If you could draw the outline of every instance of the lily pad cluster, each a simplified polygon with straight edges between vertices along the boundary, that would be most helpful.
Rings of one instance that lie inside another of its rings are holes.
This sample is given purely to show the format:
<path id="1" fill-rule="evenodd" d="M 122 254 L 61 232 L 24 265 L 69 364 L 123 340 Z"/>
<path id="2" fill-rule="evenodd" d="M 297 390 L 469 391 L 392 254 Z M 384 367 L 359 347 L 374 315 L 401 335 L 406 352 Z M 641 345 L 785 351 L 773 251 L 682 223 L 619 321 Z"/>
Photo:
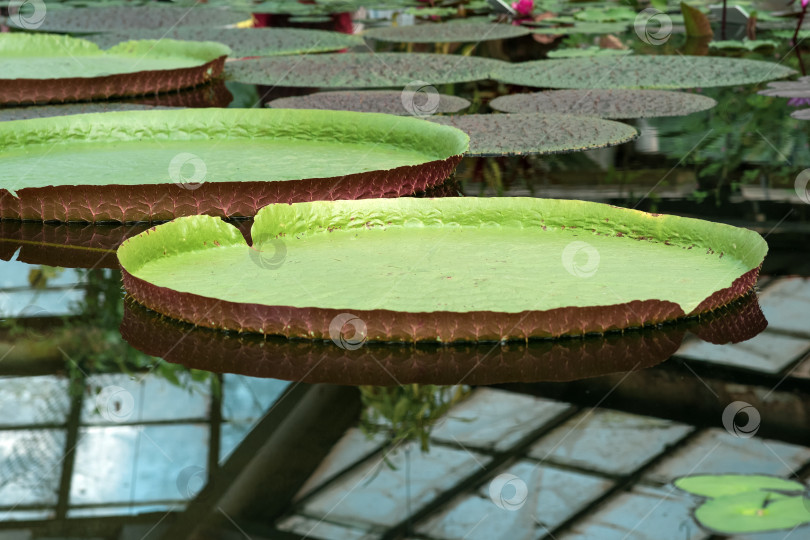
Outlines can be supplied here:
<path id="1" fill-rule="evenodd" d="M 532 93 L 523 93 L 501 96 L 491 101 L 490 106 L 495 110 L 514 113 L 541 113 L 583 115 L 617 119 L 644 118 L 670 116 L 682 116 L 714 107 L 717 103 L 714 99 L 694 93 L 653 90 L 613 89 L 590 89 L 588 90 L 561 90 Z"/>
<path id="2" fill-rule="evenodd" d="M 706 499 L 694 510 L 694 518 L 700 525 L 716 534 L 729 535 L 775 531 L 786 531 L 810 525 L 810 490 L 802 483 L 777 477 L 761 475 L 697 475 L 678 478 L 673 484 L 682 490 Z M 803 533 L 796 530 L 797 536 L 802 537 Z"/>
<path id="3" fill-rule="evenodd" d="M 473 23 L 465 24 L 440 23 L 405 26 L 375 28 L 366 31 L 363 35 L 368 38 L 383 41 L 419 43 L 450 42 L 478 42 L 488 40 L 497 40 L 513 38 L 528 35 L 531 31 L 524 27 L 506 24 Z"/>

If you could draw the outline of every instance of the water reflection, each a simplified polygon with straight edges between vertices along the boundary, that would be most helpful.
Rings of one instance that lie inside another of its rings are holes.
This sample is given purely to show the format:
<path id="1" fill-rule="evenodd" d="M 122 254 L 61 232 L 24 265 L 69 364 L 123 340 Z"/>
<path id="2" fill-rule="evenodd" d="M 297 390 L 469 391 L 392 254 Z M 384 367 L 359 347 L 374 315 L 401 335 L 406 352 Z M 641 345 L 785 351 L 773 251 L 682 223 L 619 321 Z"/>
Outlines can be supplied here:
<path id="1" fill-rule="evenodd" d="M 390 386 L 414 383 L 444 385 L 465 384 L 474 385 L 516 382 L 568 381 L 643 369 L 660 363 L 676 353 L 688 331 L 713 344 L 735 343 L 751 339 L 768 326 L 755 295 L 751 294 L 732 305 L 702 318 L 657 327 L 578 339 L 569 339 L 439 346 L 433 345 L 367 344 L 356 350 L 346 350 L 331 343 L 282 339 L 222 332 L 190 326 L 158 315 L 127 299 L 120 331 L 124 339 L 137 349 L 149 355 L 197 369 L 311 383 Z"/>

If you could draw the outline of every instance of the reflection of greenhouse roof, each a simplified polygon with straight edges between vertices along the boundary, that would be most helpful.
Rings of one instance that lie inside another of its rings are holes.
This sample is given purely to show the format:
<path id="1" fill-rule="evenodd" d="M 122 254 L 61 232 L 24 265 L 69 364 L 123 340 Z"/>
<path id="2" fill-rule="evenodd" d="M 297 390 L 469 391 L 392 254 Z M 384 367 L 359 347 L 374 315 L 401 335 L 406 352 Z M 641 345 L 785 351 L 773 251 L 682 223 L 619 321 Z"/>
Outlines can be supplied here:
<path id="1" fill-rule="evenodd" d="M 18 365 L 0 362 L 0 487 L 0 531 L 17 529 L 83 536 L 91 519 L 98 538 L 178 538 L 197 528 L 217 538 L 411 538 L 426 540 L 493 538 L 618 539 L 709 538 L 690 517 L 698 500 L 672 487 L 673 478 L 696 473 L 754 473 L 809 480 L 810 450 L 802 439 L 807 427 L 798 409 L 810 393 L 810 339 L 805 316 L 810 305 L 810 279 L 780 278 L 765 282 L 759 299 L 770 326 L 755 338 L 739 344 L 719 346 L 689 337 L 673 361 L 645 370 L 566 383 L 522 383 L 495 388 L 475 387 L 431 428 L 428 453 L 416 442 L 390 446 L 381 431 L 369 437 L 357 425 L 360 393 L 353 387 L 295 384 L 228 374 L 171 381 L 156 369 L 141 373 L 77 374 L 86 391 L 73 398 L 63 370 L 20 374 Z M 747 439 L 723 428 L 723 409 L 736 400 L 752 404 L 761 415 L 757 436 Z M 75 283 L 78 277 L 62 273 L 53 290 Z M 23 284 L 9 284 L 4 294 L 13 299 Z"/>

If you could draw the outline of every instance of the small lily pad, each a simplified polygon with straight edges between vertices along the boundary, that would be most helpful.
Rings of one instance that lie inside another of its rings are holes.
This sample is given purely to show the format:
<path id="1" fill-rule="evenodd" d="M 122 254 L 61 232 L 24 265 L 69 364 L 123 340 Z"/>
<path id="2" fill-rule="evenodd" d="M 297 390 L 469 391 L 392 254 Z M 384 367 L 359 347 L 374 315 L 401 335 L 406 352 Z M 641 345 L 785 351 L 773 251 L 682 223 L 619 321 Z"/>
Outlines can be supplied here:
<path id="1" fill-rule="evenodd" d="M 348 111 L 384 113 L 398 115 L 406 115 L 425 116 L 436 113 L 454 113 L 466 108 L 470 105 L 469 101 L 460 97 L 435 93 L 425 93 L 421 95 L 417 92 L 405 93 L 401 91 L 345 91 L 323 92 L 302 96 L 282 98 L 271 101 L 267 106 L 276 108 L 341 110 Z"/>
<path id="2" fill-rule="evenodd" d="M 803 492 L 806 488 L 802 483 L 782 478 L 764 475 L 705 475 L 698 475 L 681 477 L 674 481 L 674 485 L 680 489 L 699 496 L 710 498 L 714 498 L 750 492 L 761 491 Z"/>
<path id="3" fill-rule="evenodd" d="M 37 28 L 38 31 L 77 34 L 86 34 L 99 32 L 122 31 L 137 29 L 171 28 L 178 26 L 203 27 L 228 27 L 251 21 L 251 13 L 198 5 L 187 7 L 169 6 L 152 3 L 148 5 L 138 6 L 100 6 L 51 9 L 49 5 L 47 13 Z M 7 24 L 14 27 L 14 20 L 8 19 Z"/>
<path id="4" fill-rule="evenodd" d="M 382 41 L 413 43 L 460 42 L 476 42 L 514 38 L 529 34 L 530 30 L 526 28 L 509 24 L 470 23 L 466 24 L 436 23 L 426 23 L 417 25 L 375 28 L 364 32 L 363 36 L 369 38 Z"/>
<path id="5" fill-rule="evenodd" d="M 794 70 L 775 63 L 735 58 L 715 57 L 647 55 L 628 55 L 619 57 L 599 57 L 533 61 L 516 64 L 502 64 L 494 76 L 501 82 L 527 86 L 553 88 L 648 88 L 669 89 L 725 86 L 751 84 L 787 77 L 794 74 Z"/>
<path id="6" fill-rule="evenodd" d="M 791 113 L 791 117 L 800 120 L 810 120 L 810 109 L 802 109 Z"/>
<path id="7" fill-rule="evenodd" d="M 682 116 L 714 107 L 717 103 L 714 99 L 694 93 L 655 90 L 605 89 L 594 90 L 563 90 L 515 94 L 499 97 L 489 102 L 492 108 L 499 111 L 514 113 L 536 113 L 584 115 L 615 119 L 648 118 L 671 116 Z"/>
<path id="8" fill-rule="evenodd" d="M 431 117 L 426 120 L 459 128 L 470 136 L 470 149 L 466 155 L 473 156 L 493 156 L 566 153 L 612 146 L 634 140 L 639 134 L 632 126 L 617 122 L 581 116 L 534 114 L 474 114 L 468 115 Z"/>
<path id="9" fill-rule="evenodd" d="M 769 83 L 766 89 L 759 92 L 760 95 L 788 98 L 810 98 L 810 76 L 802 77 L 795 81 L 782 81 Z"/>
<path id="10" fill-rule="evenodd" d="M 712 41 L 709 43 L 709 47 L 719 49 L 738 49 L 752 51 L 761 48 L 772 48 L 776 47 L 780 44 L 773 40 L 730 40 Z"/>
<path id="11" fill-rule="evenodd" d="M 542 27 L 535 27 L 530 30 L 535 34 L 612 34 L 621 33 L 628 29 L 628 25 L 623 23 L 591 23 L 583 22 L 573 26 L 553 27 L 546 28 Z"/>
<path id="12" fill-rule="evenodd" d="M 632 50 L 606 48 L 602 48 L 597 46 L 592 46 L 584 48 L 559 48 L 547 53 L 548 58 L 571 58 L 582 57 L 605 56 L 620 56 L 633 53 Z"/>
<path id="13" fill-rule="evenodd" d="M 373 54 L 357 53 L 327 54 L 284 57 L 276 57 L 229 62 L 226 68 L 226 77 L 240 82 L 285 87 L 362 88 L 404 87 L 416 81 L 425 81 L 431 84 L 439 84 L 475 81 L 489 78 L 491 73 L 505 62 L 479 57 L 418 53 L 379 53 Z"/>
<path id="14" fill-rule="evenodd" d="M 124 33 L 104 33 L 85 37 L 103 47 L 109 47 L 123 41 L 134 39 L 168 39 L 195 41 L 211 41 L 225 44 L 230 48 L 232 57 L 267 56 L 333 51 L 364 44 L 363 40 L 358 36 L 329 31 L 292 28 L 198 28 L 178 27 L 173 29 L 151 30 L 142 30 Z"/>

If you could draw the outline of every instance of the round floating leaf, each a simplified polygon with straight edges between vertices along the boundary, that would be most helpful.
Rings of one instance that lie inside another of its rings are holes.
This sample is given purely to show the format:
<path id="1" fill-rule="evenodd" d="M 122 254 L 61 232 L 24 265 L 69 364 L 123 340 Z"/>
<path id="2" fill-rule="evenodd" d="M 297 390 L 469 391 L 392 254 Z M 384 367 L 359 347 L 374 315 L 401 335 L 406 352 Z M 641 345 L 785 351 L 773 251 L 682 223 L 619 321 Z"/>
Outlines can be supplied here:
<path id="1" fill-rule="evenodd" d="M 530 30 L 535 34 L 611 34 L 622 33 L 628 28 L 627 24 L 621 23 L 580 23 L 573 26 L 555 27 L 535 27 Z"/>
<path id="2" fill-rule="evenodd" d="M 647 118 L 670 116 L 682 116 L 714 107 L 717 103 L 714 99 L 693 93 L 653 90 L 634 90 L 624 89 L 602 90 L 563 90 L 516 94 L 498 97 L 489 103 L 492 108 L 499 111 L 515 113 L 544 113 L 585 115 L 614 119 Z"/>
<path id="3" fill-rule="evenodd" d="M 357 349 L 364 341 L 493 341 L 576 335 L 650 325 L 710 311 L 746 293 L 754 284 L 768 244 L 754 231 L 688 218 L 650 214 L 591 202 L 525 198 L 404 198 L 269 205 L 258 213 L 251 230 L 252 248 L 237 229 L 211 216 L 193 216 L 175 220 L 125 241 L 118 250 L 126 290 L 135 300 L 160 313 L 201 326 L 314 339 L 332 339 Z M 345 340 L 342 331 L 347 324 L 357 331 Z"/>
<path id="4" fill-rule="evenodd" d="M 772 48 L 776 47 L 780 44 L 773 40 L 750 40 L 747 39 L 743 40 L 734 40 L 712 41 L 708 44 L 710 48 L 725 49 L 742 49 L 752 51 L 761 48 Z"/>
<path id="5" fill-rule="evenodd" d="M 3 69 L 0 73 L 0 103 L 39 103 L 77 101 L 171 91 L 199 85 L 218 76 L 230 49 L 223 44 L 211 42 L 181 42 L 170 40 L 149 40 L 124 42 L 104 52 L 93 42 L 67 36 L 48 34 L 7 33 L 0 35 L 0 54 L 3 58 Z"/>
<path id="6" fill-rule="evenodd" d="M 710 498 L 714 498 L 751 492 L 760 491 L 802 492 L 806 489 L 802 483 L 777 477 L 764 475 L 696 475 L 681 477 L 674 481 L 674 485 L 680 489 L 699 496 Z"/>
<path id="7" fill-rule="evenodd" d="M 124 103 L 97 102 L 95 103 L 88 103 L 61 105 L 0 108 L 0 121 L 23 120 L 28 119 L 91 113 L 144 110 L 155 110 L 153 106 Z"/>
<path id="8" fill-rule="evenodd" d="M 176 216 L 205 213 L 222 216 L 250 216 L 269 203 L 324 199 L 398 196 L 418 192 L 446 180 L 467 148 L 468 137 L 458 130 L 424 123 L 421 119 L 349 112 L 267 109 L 190 109 L 173 111 L 116 112 L 4 122 L 0 123 L 0 218 L 67 221 L 141 221 L 170 219 Z"/>
<path id="9" fill-rule="evenodd" d="M 426 92 L 422 93 L 414 92 L 408 93 L 401 91 L 375 91 L 346 91 L 324 92 L 303 96 L 280 98 L 268 103 L 268 107 L 279 108 L 338 110 L 362 112 L 372 112 L 399 115 L 414 115 L 419 116 L 437 113 L 454 113 L 466 108 L 470 105 L 469 101 L 460 97 L 442 94 Z"/>
<path id="10" fill-rule="evenodd" d="M 620 56 L 634 53 L 630 50 L 603 48 L 596 46 L 591 46 L 586 48 L 564 48 L 556 49 L 546 54 L 550 58 L 571 58 L 582 57 L 605 56 Z"/>
<path id="11" fill-rule="evenodd" d="M 179 40 L 202 41 L 212 41 L 225 44 L 230 48 L 232 57 L 265 56 L 333 51 L 363 44 L 363 39 L 357 36 L 336 32 L 308 29 L 286 28 L 250 28 L 246 29 L 230 28 L 194 28 L 179 27 L 168 30 L 143 30 L 125 33 L 107 33 L 88 36 L 85 38 L 104 47 L 109 47 L 123 41 L 134 39 L 160 39 L 167 38 Z"/>
<path id="12" fill-rule="evenodd" d="M 767 88 L 759 92 L 760 95 L 788 98 L 810 98 L 810 76 L 802 77 L 795 81 L 782 81 L 769 83 Z"/>
<path id="13" fill-rule="evenodd" d="M 420 43 L 451 42 L 477 42 L 513 38 L 529 34 L 529 29 L 509 24 L 470 23 L 466 24 L 438 23 L 426 23 L 417 25 L 375 28 L 364 32 L 364 37 L 382 41 Z"/>
<path id="14" fill-rule="evenodd" d="M 154 4 L 139 6 L 101 6 L 53 9 L 49 8 L 37 30 L 47 32 L 67 33 L 76 34 L 144 29 L 169 28 L 177 26 L 220 27 L 234 26 L 251 21 L 250 13 L 217 8 L 210 8 L 198 5 L 186 7 L 158 5 Z M 8 19 L 7 24 L 14 27 L 14 20 Z"/>
<path id="15" fill-rule="evenodd" d="M 226 77 L 240 82 L 285 87 L 366 88 L 403 87 L 417 81 L 425 81 L 431 84 L 439 84 L 474 81 L 489 78 L 491 73 L 504 63 L 497 60 L 469 56 L 411 53 L 382 53 L 372 54 L 354 53 L 332 54 L 324 54 L 288 57 L 277 57 L 229 62 L 226 71 Z"/>
<path id="16" fill-rule="evenodd" d="M 470 149 L 467 156 L 492 156 L 565 153 L 612 146 L 633 140 L 638 136 L 638 132 L 628 124 L 580 116 L 526 114 L 476 114 L 470 115 L 431 117 L 426 120 L 455 127 L 467 133 L 470 137 Z"/>
<path id="17" fill-rule="evenodd" d="M 631 21 L 635 20 L 638 14 L 634 9 L 624 6 L 610 6 L 603 8 L 588 8 L 574 14 L 574 19 L 577 20 L 592 22 Z"/>
<path id="18" fill-rule="evenodd" d="M 810 501 L 801 495 L 786 495 L 770 492 L 758 491 L 726 496 L 708 500 L 695 510 L 694 517 L 703 527 L 720 534 L 729 535 L 793 529 L 801 525 L 810 524 Z"/>
<path id="19" fill-rule="evenodd" d="M 502 65 L 494 77 L 501 82 L 528 86 L 554 88 L 653 88 L 670 89 L 724 86 L 750 84 L 787 77 L 795 73 L 792 69 L 773 63 L 743 59 L 719 57 L 626 55 L 619 57 L 601 57 L 532 61 L 518 64 Z"/>
<path id="20" fill-rule="evenodd" d="M 791 113 L 791 117 L 792 117 L 799 120 L 810 120 L 810 109 L 802 109 Z"/>

